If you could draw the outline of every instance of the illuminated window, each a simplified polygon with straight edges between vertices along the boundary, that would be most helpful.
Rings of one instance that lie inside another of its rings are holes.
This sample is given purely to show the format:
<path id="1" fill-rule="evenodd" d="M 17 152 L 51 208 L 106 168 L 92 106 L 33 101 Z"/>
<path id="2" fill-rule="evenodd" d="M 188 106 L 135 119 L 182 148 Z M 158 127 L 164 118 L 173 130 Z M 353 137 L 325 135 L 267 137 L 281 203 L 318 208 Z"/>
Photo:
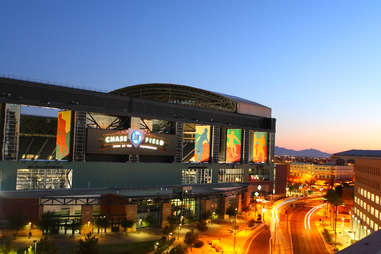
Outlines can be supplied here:
<path id="1" fill-rule="evenodd" d="M 373 220 L 370 220 L 370 224 L 369 224 L 372 229 L 374 225 Z"/>
<path id="2" fill-rule="evenodd" d="M 35 189 L 67 189 L 71 188 L 72 184 L 72 169 L 17 169 L 16 190 Z"/>
<path id="3" fill-rule="evenodd" d="M 377 209 L 375 209 L 375 217 L 378 218 L 379 214 L 379 210 Z"/>
<path id="4" fill-rule="evenodd" d="M 367 191 L 367 198 L 370 199 L 370 192 Z"/>
<path id="5" fill-rule="evenodd" d="M 218 177 L 218 181 L 219 183 L 232 182 L 243 182 L 244 170 L 239 168 L 235 168 L 233 169 L 219 169 Z"/>
<path id="6" fill-rule="evenodd" d="M 369 224 L 369 219 L 370 218 L 366 217 L 366 224 L 370 225 Z"/>
<path id="7" fill-rule="evenodd" d="M 372 202 L 374 202 L 374 194 L 372 192 L 371 197 Z"/>
<path id="8" fill-rule="evenodd" d="M 374 209 L 375 208 L 371 207 L 371 214 L 374 215 Z"/>
<path id="9" fill-rule="evenodd" d="M 183 169 L 182 172 L 182 184 L 200 184 L 211 183 L 212 181 L 212 169 L 200 168 L 196 168 L 198 169 Z"/>

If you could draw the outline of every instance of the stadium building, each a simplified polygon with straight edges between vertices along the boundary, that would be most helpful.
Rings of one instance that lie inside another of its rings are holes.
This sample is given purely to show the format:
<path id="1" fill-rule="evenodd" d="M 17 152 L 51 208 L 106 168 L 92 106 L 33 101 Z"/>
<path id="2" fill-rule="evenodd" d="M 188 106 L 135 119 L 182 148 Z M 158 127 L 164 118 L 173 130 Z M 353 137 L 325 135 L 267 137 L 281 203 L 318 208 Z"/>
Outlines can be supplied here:
<path id="1" fill-rule="evenodd" d="M 138 223 L 149 217 L 157 224 L 163 224 L 169 215 L 199 217 L 212 210 L 224 214 L 230 207 L 241 208 L 248 205 L 255 191 L 264 196 L 275 194 L 273 157 L 275 132 L 275 119 L 271 118 L 271 108 L 240 98 L 182 85 L 166 84 L 147 84 L 131 86 L 106 93 L 8 78 L 0 78 L 0 138 L 2 142 L 0 149 L 0 219 L 5 219 L 10 214 L 25 206 L 30 206 L 29 215 L 35 221 L 43 212 L 52 211 L 61 216 L 65 222 L 78 217 L 82 222 L 93 221 L 94 216 L 125 217 Z M 57 113 L 53 116 L 39 116 L 22 113 L 31 107 L 48 108 Z"/>

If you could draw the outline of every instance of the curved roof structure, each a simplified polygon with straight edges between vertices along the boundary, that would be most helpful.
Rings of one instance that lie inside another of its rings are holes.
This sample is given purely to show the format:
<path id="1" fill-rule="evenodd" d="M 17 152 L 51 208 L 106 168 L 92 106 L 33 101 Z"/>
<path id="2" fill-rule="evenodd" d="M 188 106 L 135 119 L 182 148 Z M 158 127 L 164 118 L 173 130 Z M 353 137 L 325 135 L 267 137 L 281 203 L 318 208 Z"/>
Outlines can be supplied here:
<path id="1" fill-rule="evenodd" d="M 144 84 L 124 87 L 110 92 L 110 93 L 115 94 L 145 99 L 174 104 L 181 104 L 196 107 L 231 112 L 267 117 L 271 117 L 271 109 L 260 104 L 237 97 L 205 90 L 193 87 L 175 84 L 155 83 L 148 84 Z"/>

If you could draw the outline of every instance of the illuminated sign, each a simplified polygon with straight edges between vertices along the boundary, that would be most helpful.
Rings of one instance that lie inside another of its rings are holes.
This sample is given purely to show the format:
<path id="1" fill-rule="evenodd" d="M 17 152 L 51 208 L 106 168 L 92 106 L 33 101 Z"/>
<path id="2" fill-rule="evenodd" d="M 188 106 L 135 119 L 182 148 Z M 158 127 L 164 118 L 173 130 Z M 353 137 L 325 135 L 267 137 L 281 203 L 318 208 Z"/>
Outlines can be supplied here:
<path id="1" fill-rule="evenodd" d="M 144 132 L 142 130 L 130 129 L 129 130 L 129 137 L 133 146 L 136 148 L 138 148 L 141 143 L 142 143 L 144 135 Z"/>
<path id="2" fill-rule="evenodd" d="M 156 150 L 161 149 L 163 150 L 166 144 L 166 140 L 154 134 L 149 133 L 139 129 L 133 129 L 129 128 L 131 129 L 118 131 L 110 133 L 104 134 L 104 143 L 103 148 L 111 148 L 115 149 L 120 148 L 130 148 L 134 147 L 136 149 L 140 148 L 145 149 Z"/>

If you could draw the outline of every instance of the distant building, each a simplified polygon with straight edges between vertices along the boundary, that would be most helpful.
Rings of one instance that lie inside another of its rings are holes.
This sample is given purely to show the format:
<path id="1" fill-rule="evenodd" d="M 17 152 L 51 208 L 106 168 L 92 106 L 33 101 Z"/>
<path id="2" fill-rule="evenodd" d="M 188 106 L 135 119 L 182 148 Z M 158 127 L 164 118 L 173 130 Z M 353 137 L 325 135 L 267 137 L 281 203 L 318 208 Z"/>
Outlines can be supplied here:
<path id="1" fill-rule="evenodd" d="M 354 175 L 353 166 L 349 165 L 348 166 L 342 165 L 319 164 L 307 163 L 290 163 L 290 181 L 308 182 L 312 180 L 321 180 L 333 182 L 339 182 L 352 181 Z"/>
<path id="2" fill-rule="evenodd" d="M 289 174 L 290 169 L 290 165 L 286 163 L 279 163 L 281 164 L 276 164 L 275 171 L 275 185 L 274 187 L 275 195 L 280 196 L 278 197 L 286 196 L 287 179 Z"/>
<path id="3" fill-rule="evenodd" d="M 349 151 L 345 151 L 333 154 L 330 158 L 330 161 L 334 162 L 339 165 L 352 164 L 356 163 L 355 162 L 356 158 L 367 157 L 381 157 L 381 150 L 347 150 Z"/>

